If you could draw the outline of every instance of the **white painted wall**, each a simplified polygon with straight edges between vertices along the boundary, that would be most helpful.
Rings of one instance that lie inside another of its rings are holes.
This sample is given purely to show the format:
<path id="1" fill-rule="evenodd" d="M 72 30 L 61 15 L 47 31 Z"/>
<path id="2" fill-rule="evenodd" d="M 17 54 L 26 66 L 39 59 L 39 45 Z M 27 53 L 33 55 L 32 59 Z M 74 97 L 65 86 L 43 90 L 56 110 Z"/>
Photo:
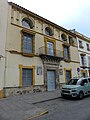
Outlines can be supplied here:
<path id="1" fill-rule="evenodd" d="M 6 36 L 7 22 L 8 6 L 8 4 L 7 0 L 0 0 L 0 55 L 4 56 L 0 59 L 0 90 L 2 90 L 4 86 L 4 77 L 5 63 L 5 46 Z"/>
<path id="2" fill-rule="evenodd" d="M 89 61 L 88 57 L 90 57 L 90 51 L 87 50 L 87 48 L 86 44 L 89 44 L 90 47 L 90 42 L 89 41 L 85 41 L 84 39 L 77 38 L 78 47 L 79 55 L 80 63 L 80 67 L 82 65 L 81 61 L 81 57 L 80 54 L 83 53 L 87 55 L 85 55 L 86 61 L 86 66 L 89 67 L 90 67 L 89 64 L 90 61 Z M 82 41 L 82 46 L 85 48 L 80 48 L 79 45 L 79 40 Z M 87 68 L 84 70 L 89 70 Z M 88 75 L 89 75 L 89 74 L 88 73 Z"/>

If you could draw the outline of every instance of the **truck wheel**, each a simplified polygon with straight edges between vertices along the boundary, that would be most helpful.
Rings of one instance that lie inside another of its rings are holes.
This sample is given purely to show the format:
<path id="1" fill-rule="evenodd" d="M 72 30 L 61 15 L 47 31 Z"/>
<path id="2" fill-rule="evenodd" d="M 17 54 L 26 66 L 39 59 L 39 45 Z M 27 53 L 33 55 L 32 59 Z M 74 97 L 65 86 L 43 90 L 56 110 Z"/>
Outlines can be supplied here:
<path id="1" fill-rule="evenodd" d="M 81 91 L 79 94 L 79 99 L 83 99 L 84 97 L 84 93 Z"/>

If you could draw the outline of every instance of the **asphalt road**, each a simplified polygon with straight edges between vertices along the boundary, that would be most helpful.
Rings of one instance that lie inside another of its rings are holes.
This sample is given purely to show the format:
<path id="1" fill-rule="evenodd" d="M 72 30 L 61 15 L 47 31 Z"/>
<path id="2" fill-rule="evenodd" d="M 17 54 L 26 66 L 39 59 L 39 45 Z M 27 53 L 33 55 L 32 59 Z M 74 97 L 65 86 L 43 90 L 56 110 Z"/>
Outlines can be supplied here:
<path id="1" fill-rule="evenodd" d="M 65 99 L 61 98 L 54 100 L 49 101 L 41 103 L 37 103 L 36 106 L 39 107 L 43 108 L 47 110 L 48 110 L 48 114 L 43 115 L 33 119 L 34 120 L 90 120 L 90 96 L 88 97 L 87 97 L 82 100 L 77 100 Z"/>

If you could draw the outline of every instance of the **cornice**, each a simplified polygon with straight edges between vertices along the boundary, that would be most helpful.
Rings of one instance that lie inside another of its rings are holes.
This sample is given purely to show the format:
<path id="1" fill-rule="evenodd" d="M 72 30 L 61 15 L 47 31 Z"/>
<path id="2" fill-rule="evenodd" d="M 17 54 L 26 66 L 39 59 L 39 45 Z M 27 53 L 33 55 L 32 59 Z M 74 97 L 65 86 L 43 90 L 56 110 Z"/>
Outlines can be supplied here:
<path id="1" fill-rule="evenodd" d="M 71 35 L 74 37 L 76 37 L 76 35 L 68 30 L 50 21 L 32 12 L 14 3 L 10 2 L 8 2 L 9 4 L 10 5 L 18 9 L 19 9 L 27 14 L 28 14 L 34 17 L 35 18 L 40 19 L 42 21 L 55 27 Z"/>

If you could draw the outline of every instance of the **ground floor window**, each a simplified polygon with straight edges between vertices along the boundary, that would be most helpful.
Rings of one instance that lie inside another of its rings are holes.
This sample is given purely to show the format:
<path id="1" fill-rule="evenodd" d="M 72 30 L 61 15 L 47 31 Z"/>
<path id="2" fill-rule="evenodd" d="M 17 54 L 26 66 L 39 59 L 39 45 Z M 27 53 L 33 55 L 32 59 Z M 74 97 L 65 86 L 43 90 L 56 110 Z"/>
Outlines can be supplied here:
<path id="1" fill-rule="evenodd" d="M 33 70 L 31 69 L 23 68 L 22 71 L 22 86 L 33 85 Z"/>
<path id="2" fill-rule="evenodd" d="M 67 82 L 72 78 L 72 74 L 71 71 L 73 70 L 69 69 L 65 69 L 65 74 L 66 82 Z"/>
<path id="3" fill-rule="evenodd" d="M 36 84 L 35 83 L 35 66 L 27 66 L 19 65 L 20 69 L 20 86 L 28 86 Z"/>

